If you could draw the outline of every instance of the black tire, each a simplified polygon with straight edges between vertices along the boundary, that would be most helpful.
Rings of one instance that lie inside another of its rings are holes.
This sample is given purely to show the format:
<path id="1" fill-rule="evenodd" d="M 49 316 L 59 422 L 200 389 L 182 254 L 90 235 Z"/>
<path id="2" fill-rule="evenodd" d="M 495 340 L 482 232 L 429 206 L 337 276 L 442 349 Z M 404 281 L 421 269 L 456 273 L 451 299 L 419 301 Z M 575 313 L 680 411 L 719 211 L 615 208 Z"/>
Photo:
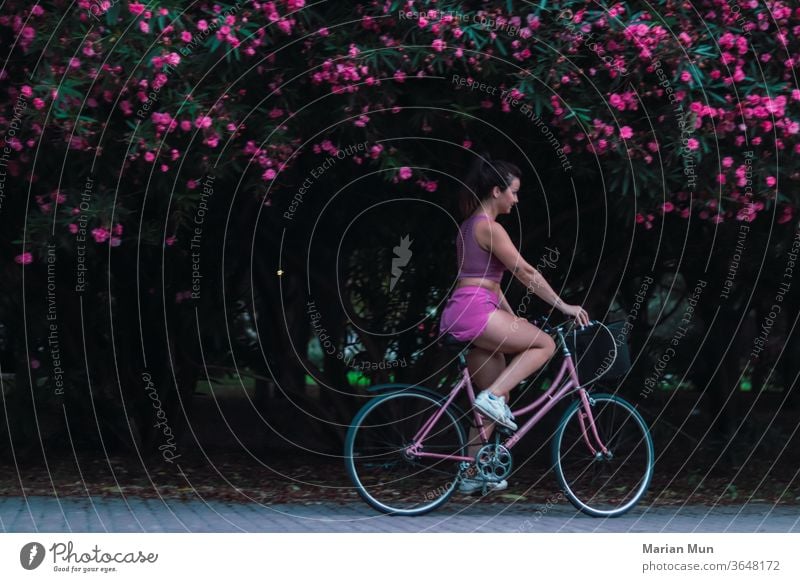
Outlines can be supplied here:
<path id="1" fill-rule="evenodd" d="M 406 390 L 381 396 L 365 405 L 356 415 L 347 433 L 344 454 L 347 472 L 362 499 L 379 511 L 392 515 L 416 516 L 434 510 L 446 502 L 453 493 L 458 483 L 459 462 L 453 460 L 418 458 L 411 459 L 402 452 L 426 420 L 432 417 L 444 400 L 425 393 Z M 425 440 L 425 449 L 443 454 L 464 455 L 466 451 L 466 438 L 464 429 L 454 410 L 447 408 Z"/>
<path id="2" fill-rule="evenodd" d="M 652 437 L 645 421 L 632 405 L 618 396 L 607 394 L 589 395 L 593 414 L 600 437 L 613 455 L 611 459 L 593 456 L 584 441 L 579 419 L 582 404 L 579 399 L 567 409 L 555 432 L 552 444 L 552 458 L 554 470 L 560 487 L 572 504 L 582 512 L 595 517 L 618 517 L 633 508 L 646 493 L 653 475 L 655 454 Z"/>

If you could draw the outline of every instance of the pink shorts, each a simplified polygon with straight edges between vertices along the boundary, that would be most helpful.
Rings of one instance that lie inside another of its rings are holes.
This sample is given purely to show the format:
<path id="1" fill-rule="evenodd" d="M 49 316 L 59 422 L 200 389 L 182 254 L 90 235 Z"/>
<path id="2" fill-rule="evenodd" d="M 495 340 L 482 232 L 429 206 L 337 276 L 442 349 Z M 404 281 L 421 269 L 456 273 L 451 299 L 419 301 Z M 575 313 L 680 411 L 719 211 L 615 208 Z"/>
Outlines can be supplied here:
<path id="1" fill-rule="evenodd" d="M 490 314 L 500 307 L 498 294 L 488 289 L 477 286 L 464 286 L 456 289 L 450 297 L 441 315 L 440 322 L 441 335 L 449 333 L 459 341 L 472 341 L 482 333 L 487 325 Z"/>

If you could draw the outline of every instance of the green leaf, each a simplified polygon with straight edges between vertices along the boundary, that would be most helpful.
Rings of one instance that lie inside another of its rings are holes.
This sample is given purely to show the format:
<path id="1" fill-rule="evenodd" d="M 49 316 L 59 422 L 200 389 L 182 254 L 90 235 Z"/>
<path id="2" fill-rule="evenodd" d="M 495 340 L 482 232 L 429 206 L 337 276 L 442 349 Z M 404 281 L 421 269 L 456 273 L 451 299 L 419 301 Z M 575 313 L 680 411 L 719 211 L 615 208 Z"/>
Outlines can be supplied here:
<path id="1" fill-rule="evenodd" d="M 591 122 L 591 117 L 589 109 L 583 108 L 574 107 L 563 119 L 569 119 L 575 117 L 586 123 Z"/>
<path id="2" fill-rule="evenodd" d="M 121 7 L 121 2 L 116 2 L 107 10 L 106 15 L 106 21 L 107 25 L 112 26 L 116 23 L 118 18 Z"/>

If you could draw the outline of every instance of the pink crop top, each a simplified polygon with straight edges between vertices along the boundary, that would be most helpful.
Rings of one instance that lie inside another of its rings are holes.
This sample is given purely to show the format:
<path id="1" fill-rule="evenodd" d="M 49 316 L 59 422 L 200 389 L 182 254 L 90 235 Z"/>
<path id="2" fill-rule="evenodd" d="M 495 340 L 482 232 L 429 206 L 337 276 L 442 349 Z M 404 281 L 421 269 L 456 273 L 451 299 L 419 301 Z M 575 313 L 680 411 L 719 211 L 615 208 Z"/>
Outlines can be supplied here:
<path id="1" fill-rule="evenodd" d="M 458 278 L 485 278 L 499 283 L 506 269 L 502 262 L 491 253 L 482 249 L 474 237 L 473 226 L 477 219 L 490 219 L 486 214 L 479 214 L 466 219 L 459 228 L 459 234 L 456 240 L 457 259 L 460 267 Z"/>

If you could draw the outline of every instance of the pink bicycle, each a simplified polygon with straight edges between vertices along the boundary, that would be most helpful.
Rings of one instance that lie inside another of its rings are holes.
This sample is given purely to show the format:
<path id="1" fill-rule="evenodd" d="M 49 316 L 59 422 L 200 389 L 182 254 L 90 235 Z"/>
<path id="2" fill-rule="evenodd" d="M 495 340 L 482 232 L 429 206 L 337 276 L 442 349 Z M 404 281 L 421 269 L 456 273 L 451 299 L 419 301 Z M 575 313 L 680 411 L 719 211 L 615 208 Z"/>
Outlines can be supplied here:
<path id="1" fill-rule="evenodd" d="M 616 517 L 630 510 L 645 495 L 653 474 L 654 447 L 648 426 L 634 406 L 614 394 L 594 394 L 579 381 L 575 362 L 565 339 L 565 329 L 571 322 L 552 327 L 545 321 L 535 324 L 556 338 L 563 357 L 561 368 L 551 386 L 535 402 L 513 412 L 520 428 L 514 433 L 497 425 L 492 443 L 486 436 L 483 416 L 473 409 L 475 393 L 467 368 L 465 353 L 470 345 L 448 338 L 444 343 L 459 349 L 460 378 L 447 395 L 416 385 L 387 384 L 373 387 L 374 392 L 384 392 L 369 402 L 358 412 L 349 428 L 345 444 L 346 469 L 361 497 L 375 509 L 393 515 L 420 515 L 442 506 L 455 491 L 469 469 L 472 479 L 476 473 L 486 484 L 511 476 L 513 465 L 512 449 L 557 403 L 570 395 L 574 400 L 564 414 L 552 438 L 552 463 L 560 487 L 574 506 L 584 513 L 599 517 Z M 482 447 L 474 458 L 467 455 L 468 423 L 470 419 L 480 431 Z M 467 392 L 472 411 L 469 416 L 459 409 L 454 400 L 463 389 Z M 527 414 L 533 415 L 522 425 L 521 417 Z M 593 320 L 590 325 L 604 325 Z"/>

